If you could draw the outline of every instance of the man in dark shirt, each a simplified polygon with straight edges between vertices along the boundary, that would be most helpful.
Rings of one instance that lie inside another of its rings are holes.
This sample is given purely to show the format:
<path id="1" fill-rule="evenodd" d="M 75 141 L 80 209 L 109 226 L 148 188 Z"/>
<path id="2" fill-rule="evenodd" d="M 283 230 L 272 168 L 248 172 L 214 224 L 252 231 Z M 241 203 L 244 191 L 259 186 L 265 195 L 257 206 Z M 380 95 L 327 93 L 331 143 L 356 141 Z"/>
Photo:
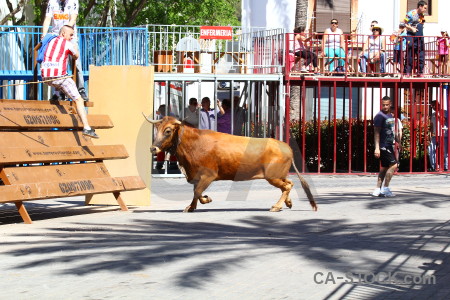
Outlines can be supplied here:
<path id="1" fill-rule="evenodd" d="M 374 118 L 374 136 L 375 148 L 374 155 L 381 160 L 381 168 L 378 177 L 377 184 L 377 188 L 373 191 L 372 196 L 388 197 L 392 197 L 396 196 L 390 190 L 389 185 L 392 177 L 398 165 L 395 157 L 394 146 L 395 140 L 399 141 L 399 137 L 394 134 L 395 130 L 395 119 L 390 112 L 391 105 L 391 101 L 390 97 L 386 96 L 382 98 L 381 103 L 382 109 Z M 384 181 L 384 186 L 382 189 L 383 183 Z"/>

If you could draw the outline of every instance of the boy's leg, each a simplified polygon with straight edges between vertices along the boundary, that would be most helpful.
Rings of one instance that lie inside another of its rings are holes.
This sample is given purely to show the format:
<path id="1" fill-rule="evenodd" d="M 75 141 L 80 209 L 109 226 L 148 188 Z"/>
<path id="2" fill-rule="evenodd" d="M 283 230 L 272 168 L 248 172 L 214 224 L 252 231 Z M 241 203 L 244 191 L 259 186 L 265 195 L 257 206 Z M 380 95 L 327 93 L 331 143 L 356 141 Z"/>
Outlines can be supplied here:
<path id="1" fill-rule="evenodd" d="M 75 101 L 77 112 L 83 124 L 83 134 L 95 138 L 99 138 L 96 134 L 94 129 L 91 128 L 88 122 L 86 111 L 84 105 L 84 99 L 80 95 L 76 87 L 76 85 L 72 78 L 66 78 L 60 80 L 54 81 L 65 94 L 70 98 Z"/>

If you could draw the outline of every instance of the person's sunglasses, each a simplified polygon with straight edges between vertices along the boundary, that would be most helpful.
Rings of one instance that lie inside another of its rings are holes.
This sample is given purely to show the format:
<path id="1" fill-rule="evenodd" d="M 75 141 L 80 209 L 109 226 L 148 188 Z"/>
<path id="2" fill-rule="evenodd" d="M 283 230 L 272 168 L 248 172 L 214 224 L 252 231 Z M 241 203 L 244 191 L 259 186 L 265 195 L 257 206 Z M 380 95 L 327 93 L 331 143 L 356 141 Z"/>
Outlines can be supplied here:
<path id="1" fill-rule="evenodd" d="M 379 31 L 381 30 L 378 29 L 373 29 L 372 32 Z"/>
<path id="2" fill-rule="evenodd" d="M 338 22 L 331 22 L 331 24 L 338 24 Z"/>

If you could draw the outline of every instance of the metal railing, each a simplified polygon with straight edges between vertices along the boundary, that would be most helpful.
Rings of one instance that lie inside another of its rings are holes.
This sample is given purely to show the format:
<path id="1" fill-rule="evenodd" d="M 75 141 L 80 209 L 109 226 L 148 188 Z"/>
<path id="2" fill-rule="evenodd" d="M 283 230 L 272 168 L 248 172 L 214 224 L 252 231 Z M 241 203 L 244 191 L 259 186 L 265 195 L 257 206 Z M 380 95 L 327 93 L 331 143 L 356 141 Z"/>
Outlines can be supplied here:
<path id="1" fill-rule="evenodd" d="M 202 73 L 239 73 L 243 74 L 256 73 L 276 73 L 281 72 L 284 65 L 284 29 L 267 30 L 263 28 L 254 28 L 246 29 L 239 27 L 232 27 L 231 38 L 227 40 L 213 39 L 201 39 L 201 26 L 155 25 L 146 25 L 149 39 L 149 54 L 150 60 L 155 66 L 155 72 Z"/>
<path id="2" fill-rule="evenodd" d="M 85 77 L 89 76 L 89 66 L 94 65 L 98 66 L 105 65 L 148 65 L 148 40 L 146 28 L 127 28 L 109 27 L 105 28 L 97 27 L 78 27 L 78 40 L 82 63 L 83 73 Z M 34 64 L 34 48 L 40 41 L 42 26 L 0 26 L 0 85 L 13 85 L 18 80 L 24 83 L 29 82 L 33 80 Z M 29 93 L 27 85 L 0 88 L 0 98 L 8 98 L 25 99 Z M 37 88 L 42 91 L 42 84 Z M 39 98 L 43 97 L 40 91 Z"/>

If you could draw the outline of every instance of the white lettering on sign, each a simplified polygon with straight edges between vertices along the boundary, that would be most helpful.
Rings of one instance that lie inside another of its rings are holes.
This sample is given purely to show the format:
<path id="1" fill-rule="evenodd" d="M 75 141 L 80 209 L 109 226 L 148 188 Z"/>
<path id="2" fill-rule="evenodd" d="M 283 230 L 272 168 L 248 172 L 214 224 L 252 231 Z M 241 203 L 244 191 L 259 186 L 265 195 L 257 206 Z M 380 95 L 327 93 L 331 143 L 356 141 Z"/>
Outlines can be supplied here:
<path id="1" fill-rule="evenodd" d="M 226 26 L 202 26 L 200 29 L 200 38 L 205 39 L 232 39 L 232 27 Z"/>

